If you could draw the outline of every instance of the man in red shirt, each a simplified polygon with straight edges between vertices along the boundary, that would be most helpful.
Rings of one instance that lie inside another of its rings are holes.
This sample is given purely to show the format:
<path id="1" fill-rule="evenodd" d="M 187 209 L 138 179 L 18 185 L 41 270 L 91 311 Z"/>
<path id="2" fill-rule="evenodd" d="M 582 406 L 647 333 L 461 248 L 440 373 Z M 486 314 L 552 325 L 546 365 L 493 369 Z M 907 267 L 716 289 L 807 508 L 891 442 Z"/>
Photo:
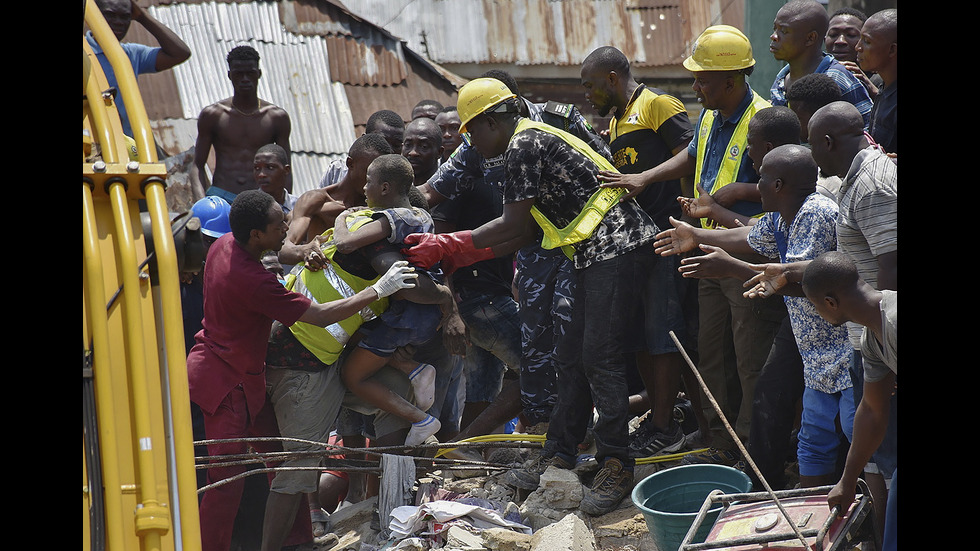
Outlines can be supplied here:
<path id="1" fill-rule="evenodd" d="M 273 410 L 266 406 L 265 356 L 272 322 L 277 320 L 288 326 L 298 321 L 326 326 L 351 316 L 379 298 L 414 285 L 417 274 L 404 262 L 398 262 L 373 285 L 350 297 L 324 304 L 315 303 L 303 295 L 289 291 L 260 262 L 264 251 L 281 249 L 288 229 L 281 207 L 272 196 L 260 190 L 249 190 L 239 194 L 232 204 L 229 219 L 232 232 L 217 239 L 208 251 L 204 271 L 204 320 L 187 359 L 190 399 L 203 410 L 206 439 L 239 439 L 251 436 L 270 436 L 278 433 Z M 200 505 L 203 549 L 225 551 L 230 548 L 232 531 L 244 485 L 243 479 L 206 490 Z M 244 442 L 209 444 L 209 455 L 213 457 L 247 452 Z M 245 472 L 244 465 L 208 469 L 208 484 Z"/>

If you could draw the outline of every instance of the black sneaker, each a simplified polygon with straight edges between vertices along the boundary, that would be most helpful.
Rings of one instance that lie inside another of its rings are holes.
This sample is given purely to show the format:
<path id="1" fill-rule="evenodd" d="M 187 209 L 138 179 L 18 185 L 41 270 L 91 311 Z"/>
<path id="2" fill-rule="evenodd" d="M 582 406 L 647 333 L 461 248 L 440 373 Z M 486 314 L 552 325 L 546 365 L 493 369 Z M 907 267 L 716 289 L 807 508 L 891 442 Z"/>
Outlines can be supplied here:
<path id="1" fill-rule="evenodd" d="M 666 432 L 657 430 L 653 430 L 647 438 L 642 440 L 637 439 L 629 445 L 631 458 L 644 457 L 675 452 L 681 449 L 685 445 L 686 439 L 685 435 L 680 425 L 676 421 L 671 421 L 670 425 Z"/>
<path id="2" fill-rule="evenodd" d="M 647 441 L 655 431 L 652 421 L 652 414 L 648 413 L 646 417 L 642 420 L 633 432 L 629 433 L 628 438 L 628 445 L 631 447 L 639 443 Z"/>
<path id="3" fill-rule="evenodd" d="M 590 489 L 585 492 L 579 506 L 580 510 L 591 516 L 599 516 L 610 512 L 617 508 L 618 506 L 631 490 L 633 481 L 633 471 L 624 467 L 623 462 L 616 458 L 607 458 L 596 476 Z"/>
<path id="4" fill-rule="evenodd" d="M 521 489 L 528 490 L 536 490 L 540 481 L 540 476 L 548 467 L 553 465 L 561 468 L 570 470 L 574 468 L 574 464 L 558 454 L 547 456 L 543 454 L 529 460 L 519 469 L 513 469 L 507 473 L 505 481 Z"/>

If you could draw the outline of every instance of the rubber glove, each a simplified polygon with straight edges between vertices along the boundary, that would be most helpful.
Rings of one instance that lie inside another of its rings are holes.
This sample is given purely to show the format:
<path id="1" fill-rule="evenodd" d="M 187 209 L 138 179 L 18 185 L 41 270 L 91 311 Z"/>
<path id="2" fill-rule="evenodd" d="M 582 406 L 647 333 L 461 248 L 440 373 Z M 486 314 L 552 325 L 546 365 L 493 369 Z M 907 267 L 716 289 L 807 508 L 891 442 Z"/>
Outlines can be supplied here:
<path id="1" fill-rule="evenodd" d="M 418 276 L 413 267 L 409 266 L 407 261 L 402 260 L 394 262 L 384 275 L 381 276 L 378 281 L 371 285 L 377 293 L 379 298 L 389 296 L 402 289 L 415 287 L 415 280 L 417 280 Z"/>
<path id="2" fill-rule="evenodd" d="M 490 259 L 494 257 L 493 250 L 489 247 L 480 249 L 474 248 L 471 229 L 457 232 L 436 234 L 426 233 L 411 234 L 405 237 L 404 243 L 413 247 L 401 251 L 412 264 L 428 269 L 440 262 L 443 272 L 447 274 L 454 272 L 457 268 L 467 266 L 479 261 Z"/>

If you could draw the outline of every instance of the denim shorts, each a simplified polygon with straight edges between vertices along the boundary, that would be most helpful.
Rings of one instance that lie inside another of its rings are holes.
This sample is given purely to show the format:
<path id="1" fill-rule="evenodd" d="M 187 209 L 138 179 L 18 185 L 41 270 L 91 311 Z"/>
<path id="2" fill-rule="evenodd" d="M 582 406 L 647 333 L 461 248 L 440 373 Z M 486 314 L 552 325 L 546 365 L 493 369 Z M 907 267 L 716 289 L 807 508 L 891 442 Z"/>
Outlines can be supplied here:
<path id="1" fill-rule="evenodd" d="M 872 456 L 871 460 L 865 468 L 867 472 L 879 472 L 885 480 L 886 485 L 890 485 L 891 474 L 897 469 L 897 393 L 893 393 L 890 399 L 889 424 L 882 442 Z M 863 360 L 860 351 L 855 351 L 852 357 L 850 372 L 853 388 L 855 404 L 859 404 L 863 396 L 864 378 Z"/>
<path id="2" fill-rule="evenodd" d="M 698 288 L 696 279 L 684 278 L 678 271 L 681 258 L 678 254 L 656 258 L 644 285 L 642 295 L 643 307 L 636 325 L 638 331 L 642 329 L 646 351 L 653 355 L 677 352 L 677 347 L 668 332 L 673 331 L 686 350 L 696 349 L 698 312 L 697 307 Z"/>
<path id="3" fill-rule="evenodd" d="M 357 345 L 381 357 L 389 357 L 397 348 L 410 344 L 420 345 L 434 336 L 442 317 L 439 305 L 420 304 L 405 300 L 392 300 L 389 307 L 379 318 L 380 323 L 366 324 L 360 328 L 366 335 Z"/>
<path id="4" fill-rule="evenodd" d="M 827 393 L 805 387 L 803 397 L 803 408 L 800 429 L 798 435 L 798 459 L 800 476 L 818 476 L 834 473 L 837 464 L 839 440 L 835 420 L 838 416 L 846 437 L 850 442 L 853 432 L 855 407 L 853 392 L 849 389 L 835 393 Z"/>
<path id="5" fill-rule="evenodd" d="M 464 297 L 458 304 L 459 313 L 466 326 L 470 342 L 464 359 L 467 402 L 488 402 L 493 400 L 500 391 L 505 370 L 509 368 L 519 374 L 522 352 L 520 318 L 518 304 L 509 296 L 482 293 Z"/>
<path id="6" fill-rule="evenodd" d="M 213 185 L 211 185 L 206 192 L 205 196 L 215 196 L 220 197 L 226 200 L 229 204 L 233 202 L 238 194 L 236 194 Z"/>

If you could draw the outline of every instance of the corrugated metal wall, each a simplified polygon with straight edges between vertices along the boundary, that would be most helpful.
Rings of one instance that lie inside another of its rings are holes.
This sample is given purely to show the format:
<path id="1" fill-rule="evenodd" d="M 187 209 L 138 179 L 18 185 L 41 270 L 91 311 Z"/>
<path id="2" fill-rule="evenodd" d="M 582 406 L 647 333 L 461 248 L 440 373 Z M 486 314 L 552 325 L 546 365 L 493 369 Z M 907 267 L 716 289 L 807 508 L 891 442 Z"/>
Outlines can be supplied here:
<path id="1" fill-rule="evenodd" d="M 194 53 L 189 60 L 173 69 L 179 91 L 183 118 L 195 120 L 203 107 L 232 95 L 233 91 L 227 72 L 226 54 L 235 46 L 246 43 L 259 51 L 262 74 L 258 89 L 258 96 L 285 109 L 291 118 L 290 148 L 293 152 L 292 164 L 295 193 L 312 188 L 330 160 L 345 153 L 355 138 L 353 121 L 344 91 L 331 82 L 328 53 L 324 39 L 317 36 L 303 36 L 285 31 L 280 21 L 277 2 L 177 4 L 155 8 L 154 16 L 182 37 Z"/>
<path id="2" fill-rule="evenodd" d="M 706 26 L 721 23 L 742 26 L 744 0 L 343 0 L 351 11 L 373 21 L 406 40 L 409 46 L 441 64 L 473 63 L 479 64 L 552 65 L 578 66 L 591 51 L 602 45 L 613 45 L 623 51 L 636 67 L 676 66 L 686 57 L 694 40 Z"/>
<path id="3" fill-rule="evenodd" d="M 383 108 L 396 110 L 408 119 L 412 105 L 422 98 L 433 98 L 446 103 L 455 102 L 455 87 L 466 81 L 406 49 L 399 38 L 327 0 L 245 1 L 186 1 L 150 0 L 143 3 L 154 17 L 178 34 L 190 46 L 192 58 L 171 70 L 138 78 L 149 117 L 162 147 L 172 155 L 191 148 L 196 140 L 196 120 L 202 108 L 232 95 L 225 57 L 234 46 L 247 43 L 260 52 L 262 73 L 258 96 L 284 108 L 290 115 L 292 125 L 290 144 L 293 154 L 294 192 L 302 192 L 315 186 L 330 160 L 344 156 L 371 113 Z M 133 24 L 125 40 L 154 45 L 156 40 L 138 24 Z"/>

